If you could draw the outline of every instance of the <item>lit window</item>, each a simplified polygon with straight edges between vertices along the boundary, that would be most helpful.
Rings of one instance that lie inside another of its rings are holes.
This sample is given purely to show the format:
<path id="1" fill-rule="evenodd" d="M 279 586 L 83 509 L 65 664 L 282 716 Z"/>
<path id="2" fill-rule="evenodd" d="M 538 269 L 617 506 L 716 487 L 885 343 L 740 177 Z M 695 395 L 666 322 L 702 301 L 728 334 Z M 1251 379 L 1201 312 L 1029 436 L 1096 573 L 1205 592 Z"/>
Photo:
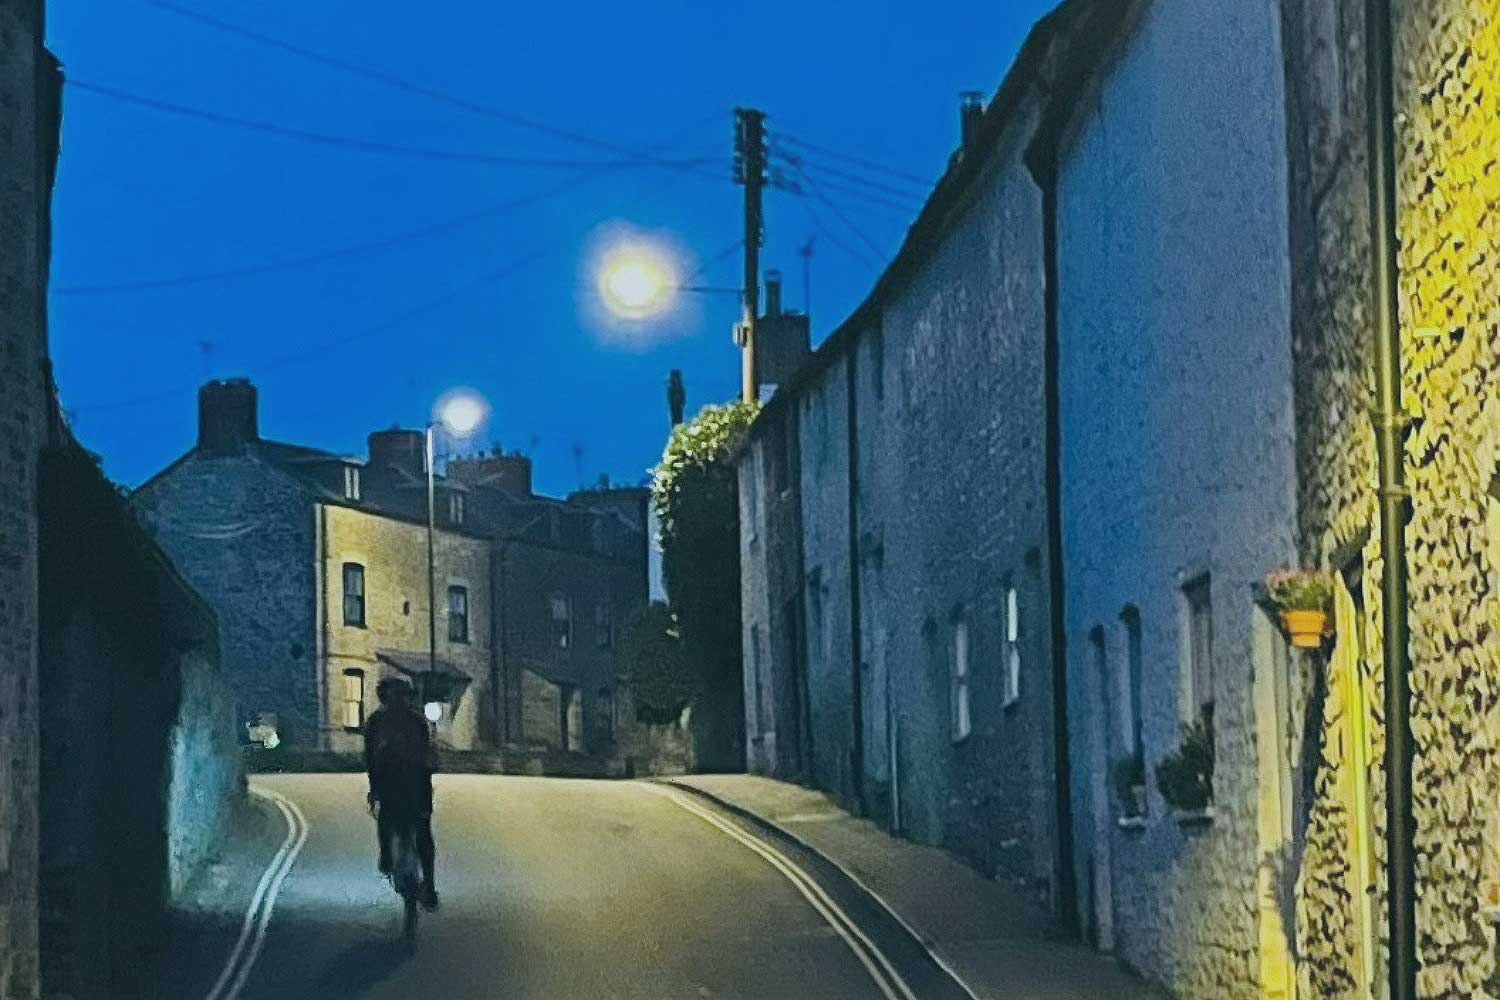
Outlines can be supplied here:
<path id="1" fill-rule="evenodd" d="M 345 625 L 362 627 L 366 624 L 365 613 L 365 569 L 361 564 L 352 563 L 343 563 L 343 608 Z"/>
<path id="2" fill-rule="evenodd" d="M 344 671 L 343 723 L 346 729 L 353 731 L 362 729 L 364 720 L 365 677 L 363 671 L 358 669 L 349 669 Z"/>
<path id="3" fill-rule="evenodd" d="M 361 472 L 359 468 L 351 465 L 347 465 L 343 467 L 344 477 L 344 495 L 345 499 L 357 501 L 361 499 Z"/>
<path id="4" fill-rule="evenodd" d="M 951 653 L 951 677 L 952 705 L 951 734 L 953 742 L 957 743 L 967 738 L 971 731 L 969 653 L 969 636 L 966 622 L 959 621 L 954 626 Z"/>
<path id="5" fill-rule="evenodd" d="M 1005 611 L 1002 674 L 1003 705 L 1008 706 L 1018 701 L 1020 696 L 1021 669 L 1019 608 L 1018 591 L 1014 586 L 1007 586 L 1005 594 Z"/>
<path id="6" fill-rule="evenodd" d="M 571 614 L 570 603 L 566 595 L 556 594 L 550 598 L 550 612 L 553 625 L 556 645 L 562 649 L 568 649 L 571 645 Z"/>
<path id="7" fill-rule="evenodd" d="M 462 586 L 449 586 L 448 591 L 448 637 L 451 642 L 469 642 L 469 613 L 467 589 Z"/>

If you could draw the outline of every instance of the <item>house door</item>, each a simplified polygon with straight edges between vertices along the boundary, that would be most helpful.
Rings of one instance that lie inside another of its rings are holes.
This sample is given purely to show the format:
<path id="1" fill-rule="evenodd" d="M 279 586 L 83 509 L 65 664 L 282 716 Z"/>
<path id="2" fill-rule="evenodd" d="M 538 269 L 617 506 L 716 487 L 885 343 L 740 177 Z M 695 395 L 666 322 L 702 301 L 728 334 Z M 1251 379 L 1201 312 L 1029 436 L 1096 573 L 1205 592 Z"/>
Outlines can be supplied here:
<path id="1" fill-rule="evenodd" d="M 1297 868 L 1293 852 L 1293 766 L 1292 735 L 1295 731 L 1291 702 L 1292 660 L 1278 624 L 1263 610 L 1254 611 L 1253 636 L 1253 688 L 1258 777 L 1257 814 L 1258 844 L 1257 887 L 1261 996 L 1267 1000 L 1295 1000 L 1294 932 L 1295 928 L 1293 894 Z"/>

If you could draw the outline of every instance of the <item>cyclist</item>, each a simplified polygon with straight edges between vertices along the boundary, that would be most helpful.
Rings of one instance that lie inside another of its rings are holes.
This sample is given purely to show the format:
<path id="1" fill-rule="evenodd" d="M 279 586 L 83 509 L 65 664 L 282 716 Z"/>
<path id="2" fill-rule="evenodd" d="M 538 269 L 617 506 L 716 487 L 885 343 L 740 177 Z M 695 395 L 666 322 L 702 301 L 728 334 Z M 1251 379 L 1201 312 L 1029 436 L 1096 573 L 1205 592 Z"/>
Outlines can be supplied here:
<path id="1" fill-rule="evenodd" d="M 435 886 L 435 847 L 432 830 L 433 795 L 432 776 L 433 772 L 431 740 L 427 723 L 417 711 L 412 687 L 402 678 L 386 678 L 376 686 L 381 707 L 371 714 L 365 725 L 365 760 L 369 781 L 368 802 L 376 817 L 379 852 L 378 868 L 382 875 L 391 875 L 394 869 L 393 844 L 396 833 L 404 827 L 412 828 L 423 874 L 422 904 L 429 911 L 437 908 L 438 898 Z"/>

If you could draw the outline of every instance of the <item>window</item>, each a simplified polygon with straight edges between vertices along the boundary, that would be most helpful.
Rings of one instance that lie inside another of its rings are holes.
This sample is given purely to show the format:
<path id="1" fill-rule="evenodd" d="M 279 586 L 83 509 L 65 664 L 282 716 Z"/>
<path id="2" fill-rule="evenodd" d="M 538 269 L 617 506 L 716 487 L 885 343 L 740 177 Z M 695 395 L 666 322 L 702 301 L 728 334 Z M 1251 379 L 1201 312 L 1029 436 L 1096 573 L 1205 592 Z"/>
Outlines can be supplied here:
<path id="1" fill-rule="evenodd" d="M 1005 592 L 1003 659 L 1002 668 L 1002 706 L 1010 706 L 1020 699 L 1021 666 L 1019 609 L 1018 590 L 1013 586 L 1007 586 Z"/>
<path id="2" fill-rule="evenodd" d="M 613 646 L 613 638 L 612 606 L 607 602 L 599 602 L 595 606 L 596 645 L 600 648 L 609 648 Z"/>
<path id="3" fill-rule="evenodd" d="M 469 642 L 469 612 L 467 588 L 462 586 L 449 586 L 448 591 L 448 637 L 450 641 L 465 643 Z"/>
<path id="4" fill-rule="evenodd" d="M 464 494 L 455 491 L 449 493 L 449 519 L 452 524 L 462 524 L 464 516 L 464 504 L 465 498 Z"/>
<path id="5" fill-rule="evenodd" d="M 967 623 L 961 620 L 954 623 L 951 650 L 951 707 L 952 711 L 951 726 L 951 739 L 957 744 L 967 738 L 971 731 L 970 701 L 969 642 Z"/>
<path id="6" fill-rule="evenodd" d="M 351 562 L 343 564 L 343 609 L 345 625 L 362 627 L 366 625 L 365 610 L 365 570 L 363 565 Z"/>
<path id="7" fill-rule="evenodd" d="M 1120 616 L 1125 630 L 1126 644 L 1126 696 L 1125 706 L 1129 716 L 1124 721 L 1123 730 L 1133 754 L 1143 758 L 1144 748 L 1142 714 L 1142 652 L 1141 621 L 1139 609 L 1132 605 L 1125 607 Z"/>
<path id="8" fill-rule="evenodd" d="M 1190 697 L 1186 705 L 1192 720 L 1211 713 L 1214 699 L 1212 606 L 1209 574 L 1204 574 L 1183 586 L 1186 617 L 1187 686 Z"/>
<path id="9" fill-rule="evenodd" d="M 361 499 L 361 472 L 359 468 L 351 465 L 345 465 L 343 469 L 344 477 L 344 495 L 345 499 L 357 501 Z"/>
<path id="10" fill-rule="evenodd" d="M 571 645 L 571 612 L 570 603 L 566 595 L 554 594 L 549 599 L 550 614 L 553 625 L 554 639 L 556 646 L 561 649 L 568 649 Z"/>
<path id="11" fill-rule="evenodd" d="M 355 731 L 362 730 L 364 719 L 365 677 L 363 669 L 346 669 L 343 674 L 344 685 L 343 702 L 343 723 L 346 730 Z"/>

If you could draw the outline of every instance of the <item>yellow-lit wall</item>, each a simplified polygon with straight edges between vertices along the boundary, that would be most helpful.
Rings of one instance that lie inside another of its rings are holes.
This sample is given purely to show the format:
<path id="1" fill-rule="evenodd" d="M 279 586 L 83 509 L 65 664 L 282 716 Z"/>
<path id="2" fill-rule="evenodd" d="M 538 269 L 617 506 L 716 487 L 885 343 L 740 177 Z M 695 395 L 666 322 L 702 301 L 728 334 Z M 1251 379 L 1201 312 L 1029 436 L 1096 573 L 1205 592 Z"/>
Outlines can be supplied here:
<path id="1" fill-rule="evenodd" d="M 423 663 L 428 649 L 427 551 L 426 527 L 342 506 L 322 505 L 323 545 L 321 593 L 327 596 L 321 630 L 324 637 L 325 722 L 331 748 L 361 750 L 363 737 L 347 731 L 343 723 L 344 670 L 364 669 L 366 716 L 377 707 L 375 688 L 379 679 L 398 672 L 377 660 L 378 650 L 398 650 Z M 492 743 L 494 724 L 490 689 L 491 647 L 490 543 L 484 539 L 440 530 L 436 539 L 437 657 L 472 679 L 453 716 L 440 722 L 436 733 L 440 742 L 462 750 Z M 365 567 L 365 627 L 344 624 L 342 564 L 354 562 Z M 448 639 L 447 595 L 450 584 L 468 588 L 469 614 L 468 643 Z"/>

